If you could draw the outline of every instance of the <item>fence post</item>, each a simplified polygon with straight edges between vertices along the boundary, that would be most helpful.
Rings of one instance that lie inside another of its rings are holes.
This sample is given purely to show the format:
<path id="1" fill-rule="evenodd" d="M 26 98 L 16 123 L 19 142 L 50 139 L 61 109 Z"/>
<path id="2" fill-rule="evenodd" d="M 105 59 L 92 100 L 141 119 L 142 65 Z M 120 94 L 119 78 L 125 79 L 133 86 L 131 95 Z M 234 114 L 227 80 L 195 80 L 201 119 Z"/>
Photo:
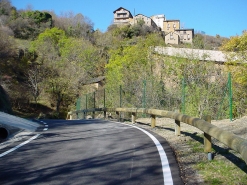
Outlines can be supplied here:
<path id="1" fill-rule="evenodd" d="M 88 100 L 88 96 L 87 93 L 85 97 L 86 98 L 86 102 L 84 103 L 86 103 L 85 107 L 87 111 Z M 87 116 L 87 112 L 84 112 L 84 118 L 85 120 Z"/>
<path id="2" fill-rule="evenodd" d="M 151 128 L 154 128 L 156 125 L 156 116 L 155 115 L 151 115 Z"/>
<path id="3" fill-rule="evenodd" d="M 142 101 L 142 108 L 144 108 L 145 110 L 146 106 L 146 80 L 143 80 L 143 88 Z M 143 118 L 147 116 L 143 113 L 142 116 Z"/>
<path id="4" fill-rule="evenodd" d="M 104 112 L 103 110 L 104 115 L 104 119 L 106 119 L 106 112 L 105 110 L 106 106 L 105 105 L 106 101 L 105 90 L 104 88 L 103 94 L 104 98 L 103 96 L 103 104 Z"/>
<path id="5" fill-rule="evenodd" d="M 106 105 L 106 101 L 105 90 L 104 88 L 103 97 L 104 95 L 103 103 L 104 109 L 106 107 L 105 103 Z"/>
<path id="6" fill-rule="evenodd" d="M 106 111 L 104 109 L 103 113 L 104 111 L 104 119 L 106 119 Z"/>
<path id="7" fill-rule="evenodd" d="M 229 114 L 230 120 L 231 122 L 233 118 L 232 107 L 232 85 L 231 78 L 231 74 L 229 71 L 228 76 L 228 82 L 229 96 Z"/>
<path id="8" fill-rule="evenodd" d="M 96 102 L 95 95 L 96 94 L 94 90 L 93 96 L 94 102 L 94 109 L 95 111 L 96 106 Z M 95 119 L 95 112 L 94 110 L 93 113 L 92 118 Z"/>
<path id="9" fill-rule="evenodd" d="M 212 155 L 211 150 L 212 152 L 212 147 L 211 136 L 208 134 L 204 132 L 204 152 L 207 152 L 208 154 L 208 160 L 212 160 Z M 208 115 L 204 117 L 204 120 L 208 122 L 209 123 L 211 123 L 211 116 Z"/>
<path id="10" fill-rule="evenodd" d="M 185 79 L 183 76 L 182 83 L 182 113 L 185 114 L 185 96 L 186 92 L 184 91 L 186 91 L 185 87 L 186 87 Z"/>
<path id="11" fill-rule="evenodd" d="M 79 111 L 81 107 L 80 105 L 81 103 L 81 98 L 78 98 L 76 104 L 76 110 Z M 79 113 L 77 111 L 76 114 L 77 119 L 79 119 Z"/>
<path id="12" fill-rule="evenodd" d="M 136 120 L 136 113 L 132 112 L 132 124 L 135 124 Z"/>
<path id="13" fill-rule="evenodd" d="M 143 101 L 142 99 L 143 103 L 142 101 L 142 107 L 145 108 L 146 108 L 146 80 L 143 80 Z"/>
<path id="14" fill-rule="evenodd" d="M 119 104 L 121 108 L 122 106 L 122 86 L 120 84 L 119 91 L 119 102 L 120 100 Z"/>
<path id="15" fill-rule="evenodd" d="M 176 120 L 175 121 L 175 134 L 176 136 L 180 136 L 181 134 L 181 128 L 180 121 Z M 176 113 L 179 113 L 179 110 L 175 110 Z"/>

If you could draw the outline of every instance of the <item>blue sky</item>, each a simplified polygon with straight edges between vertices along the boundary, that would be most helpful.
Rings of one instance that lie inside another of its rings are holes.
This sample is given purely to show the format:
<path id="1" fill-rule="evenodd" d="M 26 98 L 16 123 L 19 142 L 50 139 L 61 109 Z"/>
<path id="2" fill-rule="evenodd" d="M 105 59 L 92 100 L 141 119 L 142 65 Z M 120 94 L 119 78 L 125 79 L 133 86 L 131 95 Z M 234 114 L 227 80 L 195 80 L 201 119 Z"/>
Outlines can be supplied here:
<path id="1" fill-rule="evenodd" d="M 57 15 L 61 15 L 63 13 L 71 11 L 75 13 L 75 14 L 80 13 L 90 18 L 94 25 L 94 29 L 99 29 L 104 32 L 113 20 L 113 11 L 120 7 L 123 7 L 131 11 L 132 15 L 137 14 L 142 14 L 149 16 L 160 14 L 164 14 L 168 20 L 171 19 L 179 19 L 184 28 L 194 28 L 195 31 L 203 31 L 208 35 L 216 36 L 217 33 L 221 36 L 226 37 L 241 35 L 243 30 L 247 30 L 247 0 L 191 0 L 185 1 L 181 0 L 176 1 L 156 0 L 122 0 L 124 1 L 108 0 L 103 1 L 101 0 L 11 0 L 13 6 L 15 6 L 18 10 L 22 9 L 26 9 L 28 5 L 32 5 L 33 10 L 53 10 Z"/>

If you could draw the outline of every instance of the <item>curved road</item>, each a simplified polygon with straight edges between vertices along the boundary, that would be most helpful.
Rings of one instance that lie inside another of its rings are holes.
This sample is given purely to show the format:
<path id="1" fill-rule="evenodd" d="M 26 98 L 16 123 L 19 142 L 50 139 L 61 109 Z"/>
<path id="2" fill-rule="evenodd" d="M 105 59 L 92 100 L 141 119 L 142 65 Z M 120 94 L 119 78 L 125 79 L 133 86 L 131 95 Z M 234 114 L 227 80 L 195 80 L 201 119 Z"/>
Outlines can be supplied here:
<path id="1" fill-rule="evenodd" d="M 179 170 L 171 149 L 163 138 L 155 134 L 133 126 L 115 122 L 100 120 L 76 120 L 72 121 L 66 120 L 44 120 L 38 132 L 25 138 L 24 141 L 15 142 L 5 148 L 0 150 L 0 184 L 45 184 L 43 185 L 52 184 L 69 184 L 118 185 L 122 184 L 131 185 L 145 184 L 150 185 L 172 184 L 176 185 L 183 184 L 179 174 Z"/>

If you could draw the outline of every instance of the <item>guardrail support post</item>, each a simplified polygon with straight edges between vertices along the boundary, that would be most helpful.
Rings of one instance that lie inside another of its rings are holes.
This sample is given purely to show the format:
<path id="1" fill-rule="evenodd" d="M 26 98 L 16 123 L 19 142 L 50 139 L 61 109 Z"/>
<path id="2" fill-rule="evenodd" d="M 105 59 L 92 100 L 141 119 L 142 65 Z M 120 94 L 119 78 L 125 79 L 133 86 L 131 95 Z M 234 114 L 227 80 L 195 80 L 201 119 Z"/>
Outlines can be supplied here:
<path id="1" fill-rule="evenodd" d="M 180 136 L 181 134 L 181 128 L 180 121 L 176 120 L 175 121 L 175 134 L 176 136 Z M 174 111 L 177 113 L 179 113 L 179 110 Z"/>
<path id="2" fill-rule="evenodd" d="M 176 120 L 175 121 L 175 134 L 176 136 L 180 136 L 181 134 L 181 130 L 180 121 Z"/>
<path id="3" fill-rule="evenodd" d="M 204 152 L 207 152 L 208 154 L 208 160 L 212 160 L 212 155 L 211 150 L 212 152 L 212 147 L 211 136 L 209 134 L 205 133 L 204 134 Z M 211 123 L 211 116 L 207 115 L 208 116 L 205 116 L 204 120 L 208 122 L 209 123 Z"/>
<path id="4" fill-rule="evenodd" d="M 132 112 L 132 124 L 135 124 L 136 120 L 136 113 Z"/>
<path id="5" fill-rule="evenodd" d="M 104 111 L 104 119 L 106 119 L 106 111 Z"/>
<path id="6" fill-rule="evenodd" d="M 117 121 L 120 122 L 120 112 L 116 112 L 117 116 Z"/>
<path id="7" fill-rule="evenodd" d="M 151 115 L 151 128 L 154 128 L 156 125 L 156 116 L 155 115 Z"/>

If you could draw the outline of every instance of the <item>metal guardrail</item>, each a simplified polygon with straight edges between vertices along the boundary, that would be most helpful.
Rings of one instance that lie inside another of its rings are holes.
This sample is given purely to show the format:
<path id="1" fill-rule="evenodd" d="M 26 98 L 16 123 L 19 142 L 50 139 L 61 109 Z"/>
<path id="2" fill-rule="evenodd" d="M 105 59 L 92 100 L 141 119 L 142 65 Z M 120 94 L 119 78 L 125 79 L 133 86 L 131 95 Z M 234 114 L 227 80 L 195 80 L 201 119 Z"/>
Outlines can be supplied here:
<path id="1" fill-rule="evenodd" d="M 159 116 L 174 119 L 175 121 L 175 135 L 180 135 L 181 126 L 180 123 L 181 122 L 188 124 L 197 128 L 204 132 L 204 151 L 210 153 L 212 149 L 211 137 L 216 139 L 235 151 L 239 153 L 247 165 L 247 140 L 244 139 L 228 131 L 226 131 L 210 123 L 210 119 L 207 119 L 208 121 L 186 115 L 181 114 L 178 112 L 174 112 L 162 110 L 154 109 L 132 108 L 97 108 L 99 109 L 94 109 L 75 111 L 69 112 L 66 119 L 72 119 L 72 114 L 84 113 L 84 116 L 88 112 L 93 112 L 93 118 L 96 111 L 104 111 L 104 118 L 106 118 L 106 112 L 116 112 L 119 121 L 120 119 L 120 112 L 127 112 L 132 114 L 132 123 L 134 123 L 136 119 L 137 113 L 149 114 L 151 117 L 151 127 L 156 127 L 156 116 Z"/>

